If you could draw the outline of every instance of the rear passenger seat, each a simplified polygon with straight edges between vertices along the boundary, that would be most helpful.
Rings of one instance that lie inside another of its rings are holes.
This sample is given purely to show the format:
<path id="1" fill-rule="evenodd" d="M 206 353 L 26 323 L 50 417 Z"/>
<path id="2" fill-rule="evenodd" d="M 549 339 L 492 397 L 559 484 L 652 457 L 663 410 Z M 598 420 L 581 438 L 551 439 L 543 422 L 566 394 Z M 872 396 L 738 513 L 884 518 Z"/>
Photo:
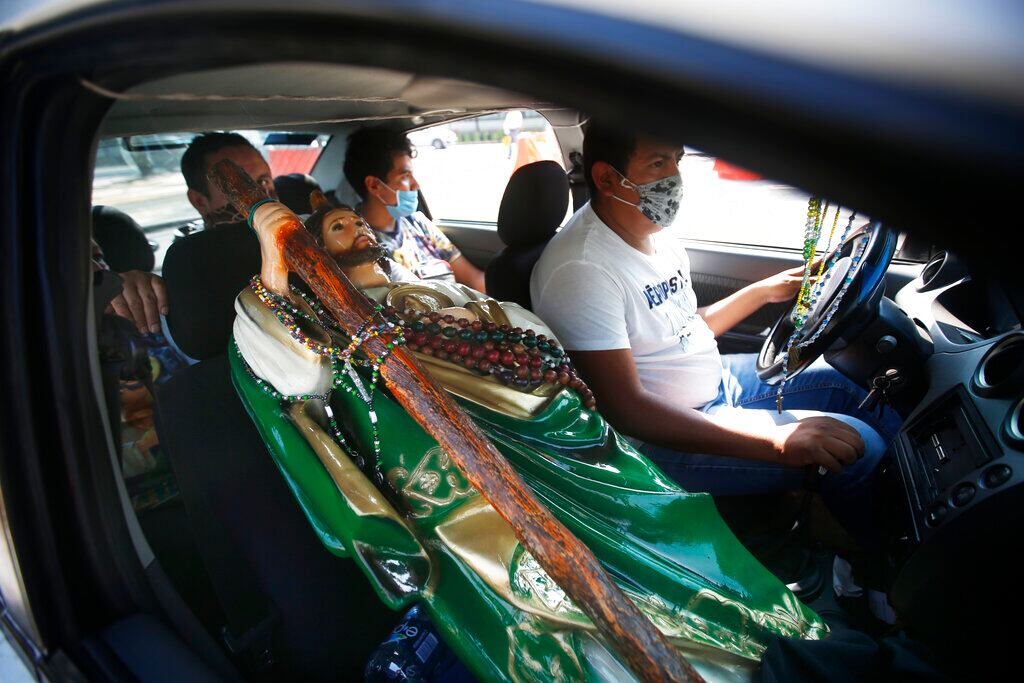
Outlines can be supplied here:
<path id="1" fill-rule="evenodd" d="M 296 214 L 303 215 L 312 213 L 312 208 L 310 204 L 310 193 L 321 190 L 316 180 L 308 174 L 292 173 L 293 174 L 280 175 L 274 178 L 274 184 L 278 199 Z"/>
<path id="2" fill-rule="evenodd" d="M 113 271 L 119 273 L 134 270 L 149 272 L 153 271 L 155 264 L 155 255 L 141 226 L 127 214 L 113 207 L 98 205 L 92 208 L 93 235 L 103 252 L 106 262 Z"/>
<path id="3" fill-rule="evenodd" d="M 171 333 L 182 350 L 200 362 L 179 373 L 160 390 L 158 398 L 158 431 L 173 466 L 200 550 L 235 640 L 273 632 L 274 671 L 291 680 L 340 680 L 361 676 L 368 657 L 396 620 L 378 601 L 354 563 L 334 556 L 322 545 L 291 494 L 233 388 L 226 354 L 234 314 L 233 299 L 260 267 L 259 243 L 245 223 L 208 229 L 173 243 L 162 267 L 169 295 Z M 240 659 L 250 671 L 258 669 L 264 648 L 257 638 Z M 252 628 L 267 614 L 279 615 L 271 629 Z"/>

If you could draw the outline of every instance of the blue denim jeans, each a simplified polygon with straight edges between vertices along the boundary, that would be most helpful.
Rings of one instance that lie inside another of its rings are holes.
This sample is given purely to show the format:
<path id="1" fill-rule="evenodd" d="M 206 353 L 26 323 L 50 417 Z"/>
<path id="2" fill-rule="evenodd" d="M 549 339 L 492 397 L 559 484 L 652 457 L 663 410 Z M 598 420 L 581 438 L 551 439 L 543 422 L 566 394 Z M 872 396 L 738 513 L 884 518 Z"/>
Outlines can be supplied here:
<path id="1" fill-rule="evenodd" d="M 818 488 L 826 504 L 837 519 L 856 540 L 867 548 L 875 545 L 874 523 L 871 519 L 870 479 L 901 424 L 901 418 L 888 407 L 881 413 L 857 409 L 867 392 L 820 359 L 785 385 L 783 414 L 776 412 L 776 387 L 765 384 L 756 376 L 756 354 L 723 355 L 723 378 L 718 397 L 701 409 L 705 412 L 753 428 L 792 423 L 799 419 L 816 415 L 827 415 L 850 425 L 860 433 L 865 445 L 864 455 L 855 463 L 844 467 L 840 474 L 829 473 L 819 478 Z M 684 453 L 645 443 L 640 450 L 686 490 L 721 495 L 748 495 L 805 489 L 809 480 L 806 468 L 791 467 L 772 462 L 716 455 Z"/>

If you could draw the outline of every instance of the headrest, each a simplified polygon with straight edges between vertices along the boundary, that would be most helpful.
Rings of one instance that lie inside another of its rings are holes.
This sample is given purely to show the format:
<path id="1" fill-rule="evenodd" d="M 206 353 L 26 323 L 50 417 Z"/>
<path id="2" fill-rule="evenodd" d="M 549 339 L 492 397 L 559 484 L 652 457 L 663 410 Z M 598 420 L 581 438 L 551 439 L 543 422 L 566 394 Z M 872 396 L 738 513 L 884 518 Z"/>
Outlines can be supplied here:
<path id="1" fill-rule="evenodd" d="M 275 177 L 274 184 L 280 202 L 297 214 L 308 214 L 312 211 L 309 199 L 310 193 L 321 188 L 315 179 L 310 175 L 299 173 L 294 173 Z"/>
<path id="2" fill-rule="evenodd" d="M 172 337 L 179 348 L 190 357 L 201 360 L 217 356 L 226 352 L 234 318 L 234 298 L 262 268 L 258 238 L 244 222 L 213 227 L 176 240 L 167 251 L 162 270 L 167 289 L 169 312 L 166 320 Z"/>
<path id="3" fill-rule="evenodd" d="M 569 186 L 566 172 L 558 163 L 549 160 L 536 162 L 520 167 L 510 178 L 501 202 L 498 218 L 498 236 L 504 244 L 511 247 L 527 247 L 542 243 L 552 237 L 565 216 L 569 198 Z"/>
<path id="4" fill-rule="evenodd" d="M 132 270 L 152 271 L 155 265 L 154 253 L 144 232 L 137 222 L 123 212 L 113 207 L 98 205 L 92 208 L 93 236 L 103 251 L 105 261 L 114 272 L 121 273 Z"/>

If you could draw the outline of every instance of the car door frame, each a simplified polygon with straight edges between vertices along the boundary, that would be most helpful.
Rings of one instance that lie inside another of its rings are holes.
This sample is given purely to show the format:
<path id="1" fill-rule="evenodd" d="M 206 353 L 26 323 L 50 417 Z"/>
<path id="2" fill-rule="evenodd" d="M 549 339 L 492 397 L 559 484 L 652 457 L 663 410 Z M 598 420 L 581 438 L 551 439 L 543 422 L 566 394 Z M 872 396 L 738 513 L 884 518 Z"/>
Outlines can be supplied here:
<path id="1" fill-rule="evenodd" d="M 966 232 L 976 225 L 1000 226 L 1006 206 L 984 198 L 1014 196 L 1024 151 L 1020 112 L 981 101 L 880 82 L 779 59 L 672 30 L 559 7 L 510 1 L 498 27 L 484 5 L 467 4 L 454 16 L 447 3 L 436 0 L 419 3 L 380 3 L 311 14 L 255 1 L 224 15 L 224 4 L 199 10 L 191 3 L 77 3 L 64 10 L 53 8 L 18 33 L 0 34 L 0 122 L 0 209 L 3 213 L 0 256 L 0 289 L 8 299 L 0 332 L 0 383 L 16 398 L 0 415 L 0 473 L 10 528 L 46 665 L 55 665 L 63 648 L 82 662 L 91 658 L 81 645 L 93 626 L 111 622 L 158 603 L 145 576 L 110 460 L 112 446 L 97 389 L 95 330 L 89 330 L 88 201 L 96 132 L 109 101 L 83 89 L 80 74 L 99 74 L 110 87 L 131 86 L 131 73 L 149 68 L 148 77 L 168 72 L 161 41 L 177 41 L 175 68 L 204 68 L 231 54 L 233 63 L 253 59 L 253 40 L 268 39 L 305 20 L 316 29 L 356 33 L 344 46 L 353 59 L 401 66 L 403 44 L 421 48 L 422 68 L 483 81 L 500 69 L 503 50 L 516 54 L 519 67 L 496 76 L 503 86 L 563 97 L 622 126 L 640 121 L 648 133 L 673 136 L 684 123 L 694 140 L 751 167 L 811 188 L 842 188 L 843 200 L 894 221 L 937 233 L 1016 285 L 1009 253 L 1000 253 L 996 236 Z M 274 58 L 306 54 L 314 44 L 331 58 L 334 44 L 309 40 L 273 51 Z M 957 201 L 936 202 L 935 187 L 956 186 Z M 756 110 L 783 78 L 788 87 L 767 108 Z M 514 41 L 533 26 L 535 43 Z M 174 37 L 174 27 L 195 29 L 186 39 Z M 1008 169 L 978 177 L 978 168 Z M 831 117 L 821 103 L 844 110 Z M 372 41 L 357 32 L 377 28 Z M 901 191 L 898 203 L 885 191 Z M 801 114 L 824 111 L 817 120 Z"/>

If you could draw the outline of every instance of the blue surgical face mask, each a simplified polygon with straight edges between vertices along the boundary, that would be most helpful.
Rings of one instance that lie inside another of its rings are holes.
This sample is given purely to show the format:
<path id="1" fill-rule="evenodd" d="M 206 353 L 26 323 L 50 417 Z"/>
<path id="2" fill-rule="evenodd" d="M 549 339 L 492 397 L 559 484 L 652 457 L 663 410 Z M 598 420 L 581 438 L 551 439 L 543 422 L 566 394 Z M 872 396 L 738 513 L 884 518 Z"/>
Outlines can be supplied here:
<path id="1" fill-rule="evenodd" d="M 630 182 L 618 169 L 614 169 L 622 179 L 620 185 L 624 187 L 635 190 L 639 196 L 639 202 L 633 203 L 614 195 L 612 197 L 623 203 L 636 207 L 642 214 L 659 227 L 666 228 L 672 225 L 679 210 L 682 196 L 682 179 L 679 173 L 654 181 L 640 185 Z"/>
<path id="2" fill-rule="evenodd" d="M 392 217 L 396 219 L 410 215 L 416 212 L 418 208 L 418 192 L 413 190 L 395 190 L 389 187 L 396 195 L 396 205 L 385 204 L 385 208 Z"/>

